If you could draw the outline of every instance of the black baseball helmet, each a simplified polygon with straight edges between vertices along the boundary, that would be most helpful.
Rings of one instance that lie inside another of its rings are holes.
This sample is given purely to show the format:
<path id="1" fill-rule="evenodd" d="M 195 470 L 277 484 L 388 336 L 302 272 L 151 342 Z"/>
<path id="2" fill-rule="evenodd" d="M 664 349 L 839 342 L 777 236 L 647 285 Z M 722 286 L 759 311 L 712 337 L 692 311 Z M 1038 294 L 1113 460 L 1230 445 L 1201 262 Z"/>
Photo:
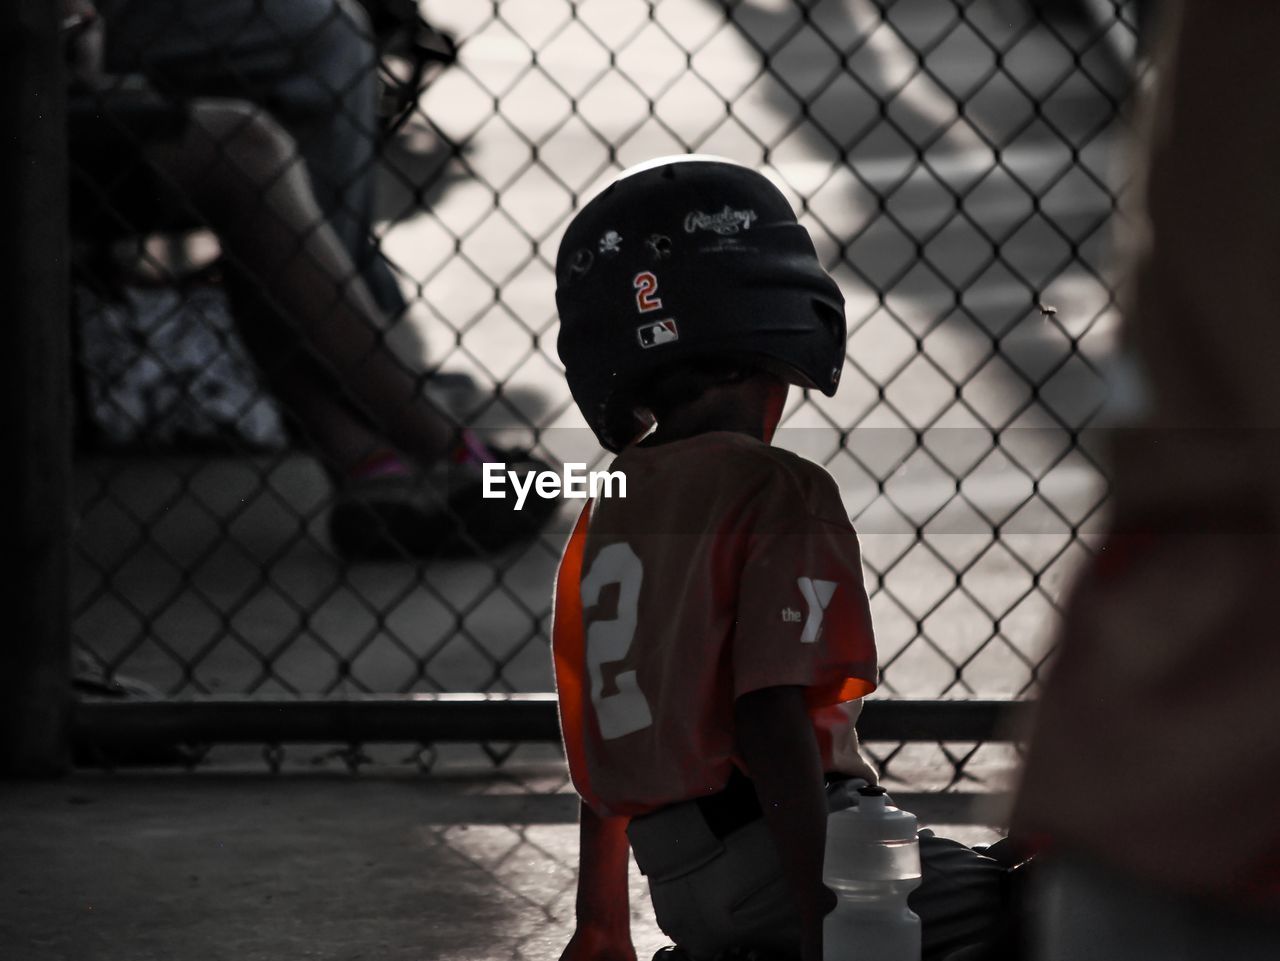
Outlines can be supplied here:
<path id="1" fill-rule="evenodd" d="M 661 371 L 706 358 L 741 358 L 772 371 L 792 383 L 834 395 L 843 365 L 846 336 L 843 294 L 819 263 L 811 238 L 780 191 L 758 171 L 715 157 L 692 155 L 655 160 L 626 171 L 575 215 L 562 240 L 556 261 L 557 303 L 561 324 L 557 345 L 572 395 L 602 445 L 615 453 L 649 426 L 636 411 L 636 391 Z"/>

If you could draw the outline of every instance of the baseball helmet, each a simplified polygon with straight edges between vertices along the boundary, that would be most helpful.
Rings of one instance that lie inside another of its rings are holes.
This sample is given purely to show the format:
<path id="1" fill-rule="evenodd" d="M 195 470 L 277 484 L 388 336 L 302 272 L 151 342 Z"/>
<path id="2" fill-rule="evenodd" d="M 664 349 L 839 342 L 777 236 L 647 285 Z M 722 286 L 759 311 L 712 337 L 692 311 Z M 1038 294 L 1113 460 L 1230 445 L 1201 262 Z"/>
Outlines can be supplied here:
<path id="1" fill-rule="evenodd" d="M 630 169 L 588 203 L 568 225 L 556 260 L 556 299 L 561 324 L 557 344 L 572 396 L 604 448 L 617 452 L 649 426 L 637 411 L 637 391 L 662 371 L 705 358 L 743 358 L 797 385 L 834 395 L 844 360 L 846 333 L 843 294 L 819 263 L 811 238 L 780 191 L 758 171 L 715 157 L 692 155 L 659 159 Z"/>

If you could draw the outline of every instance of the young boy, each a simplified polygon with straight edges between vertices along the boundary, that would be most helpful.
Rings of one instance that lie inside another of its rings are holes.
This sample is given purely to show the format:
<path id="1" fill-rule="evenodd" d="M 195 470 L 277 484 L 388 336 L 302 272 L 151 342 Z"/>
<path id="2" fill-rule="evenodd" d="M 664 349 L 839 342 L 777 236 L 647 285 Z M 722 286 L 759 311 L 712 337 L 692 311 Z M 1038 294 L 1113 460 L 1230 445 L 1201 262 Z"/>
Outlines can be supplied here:
<path id="1" fill-rule="evenodd" d="M 874 783 L 876 772 L 861 756 L 853 726 L 863 696 L 875 688 L 875 648 L 856 539 L 832 477 L 812 462 L 770 446 L 791 383 L 834 394 L 846 351 L 843 300 L 786 200 L 765 177 L 714 157 L 657 160 L 625 173 L 581 211 L 567 229 L 557 260 L 558 347 L 574 399 L 627 481 L 627 497 L 587 505 L 571 537 L 558 574 L 553 649 L 564 739 L 571 775 L 582 798 L 578 926 L 564 956 L 569 959 L 633 959 L 627 895 L 628 849 L 648 878 L 658 923 L 680 948 L 700 961 L 737 946 L 814 961 L 822 958 L 822 920 L 836 900 L 822 882 L 828 780 L 855 777 Z M 959 906 L 979 928 L 989 921 L 1000 868 L 967 850 L 953 875 L 981 894 Z"/>

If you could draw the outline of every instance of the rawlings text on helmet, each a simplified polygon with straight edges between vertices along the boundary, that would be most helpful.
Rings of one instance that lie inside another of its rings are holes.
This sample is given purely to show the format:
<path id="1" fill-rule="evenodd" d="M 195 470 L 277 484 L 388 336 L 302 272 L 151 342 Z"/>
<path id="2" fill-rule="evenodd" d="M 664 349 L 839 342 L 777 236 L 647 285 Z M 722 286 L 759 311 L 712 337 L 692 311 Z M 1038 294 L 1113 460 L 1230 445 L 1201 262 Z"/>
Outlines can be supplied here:
<path id="1" fill-rule="evenodd" d="M 758 216 L 754 210 L 735 210 L 726 205 L 719 213 L 707 214 L 700 211 L 691 211 L 685 216 L 684 225 L 685 233 L 693 233 L 699 230 L 708 230 L 723 236 L 735 234 L 749 229 Z"/>

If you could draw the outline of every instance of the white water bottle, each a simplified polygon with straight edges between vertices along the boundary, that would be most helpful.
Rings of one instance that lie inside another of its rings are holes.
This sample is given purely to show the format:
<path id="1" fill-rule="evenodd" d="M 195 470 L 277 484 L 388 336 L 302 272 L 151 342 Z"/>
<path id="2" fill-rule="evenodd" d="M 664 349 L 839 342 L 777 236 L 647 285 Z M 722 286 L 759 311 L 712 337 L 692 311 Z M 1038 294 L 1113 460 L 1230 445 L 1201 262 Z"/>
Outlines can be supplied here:
<path id="1" fill-rule="evenodd" d="M 908 894 L 920 884 L 921 869 L 916 816 L 888 804 L 883 787 L 862 787 L 857 790 L 857 806 L 829 814 L 823 878 L 838 897 L 837 907 L 824 919 L 824 961 L 921 961 L 921 919 L 907 905 Z"/>

